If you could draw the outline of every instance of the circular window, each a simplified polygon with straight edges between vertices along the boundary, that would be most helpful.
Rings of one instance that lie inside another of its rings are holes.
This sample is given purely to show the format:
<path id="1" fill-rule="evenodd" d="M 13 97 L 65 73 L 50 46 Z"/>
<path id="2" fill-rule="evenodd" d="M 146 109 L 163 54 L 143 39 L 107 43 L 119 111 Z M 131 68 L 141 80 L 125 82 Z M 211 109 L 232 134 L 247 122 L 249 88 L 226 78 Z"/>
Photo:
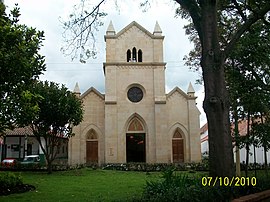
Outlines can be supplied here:
<path id="1" fill-rule="evenodd" d="M 137 87 L 132 87 L 128 90 L 127 94 L 128 98 L 131 102 L 136 102 L 134 103 L 139 102 L 142 100 L 143 96 L 143 90 L 142 92 L 141 88 Z"/>

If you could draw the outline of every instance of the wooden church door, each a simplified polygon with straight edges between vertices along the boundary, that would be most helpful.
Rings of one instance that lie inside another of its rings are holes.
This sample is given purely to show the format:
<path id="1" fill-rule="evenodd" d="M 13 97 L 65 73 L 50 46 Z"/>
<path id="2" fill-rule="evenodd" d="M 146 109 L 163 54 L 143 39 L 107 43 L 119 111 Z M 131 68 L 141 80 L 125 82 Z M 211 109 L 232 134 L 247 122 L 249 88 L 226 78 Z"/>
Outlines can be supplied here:
<path id="1" fill-rule="evenodd" d="M 173 163 L 180 163 L 184 162 L 184 141 L 182 137 L 182 136 L 178 130 L 177 130 L 174 135 L 172 141 L 172 147 L 173 159 Z"/>
<path id="2" fill-rule="evenodd" d="M 86 165 L 90 165 L 94 163 L 98 163 L 98 141 L 96 132 L 92 129 L 87 133 L 86 138 Z"/>

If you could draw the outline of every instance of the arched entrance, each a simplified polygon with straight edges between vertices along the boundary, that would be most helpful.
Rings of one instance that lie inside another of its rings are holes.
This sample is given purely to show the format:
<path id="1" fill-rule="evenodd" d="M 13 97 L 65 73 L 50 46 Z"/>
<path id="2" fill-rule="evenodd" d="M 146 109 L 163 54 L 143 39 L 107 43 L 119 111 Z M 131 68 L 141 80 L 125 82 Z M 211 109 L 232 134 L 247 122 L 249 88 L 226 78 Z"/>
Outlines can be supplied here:
<path id="1" fill-rule="evenodd" d="M 145 135 L 145 131 L 143 125 L 138 118 L 134 117 L 130 122 L 126 135 L 126 161 L 129 162 L 146 162 L 146 152 Z"/>
<path id="2" fill-rule="evenodd" d="M 97 134 L 94 129 L 91 129 L 87 132 L 86 137 L 86 165 L 90 165 L 93 164 L 98 163 L 98 141 Z"/>
<path id="3" fill-rule="evenodd" d="M 184 140 L 179 129 L 176 129 L 176 130 L 173 136 L 172 143 L 173 162 L 174 163 L 180 163 L 184 162 Z"/>

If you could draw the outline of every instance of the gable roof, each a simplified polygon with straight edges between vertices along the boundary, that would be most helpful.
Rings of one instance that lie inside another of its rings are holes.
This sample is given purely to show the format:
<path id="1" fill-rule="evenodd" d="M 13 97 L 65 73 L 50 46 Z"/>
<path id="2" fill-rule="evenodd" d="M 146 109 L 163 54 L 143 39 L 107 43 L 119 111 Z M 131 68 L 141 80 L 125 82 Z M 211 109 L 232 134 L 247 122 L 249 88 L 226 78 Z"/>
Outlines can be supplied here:
<path id="1" fill-rule="evenodd" d="M 178 87 L 175 87 L 174 89 L 169 92 L 166 96 L 168 98 L 174 94 L 177 93 L 177 92 L 185 98 L 188 99 L 190 98 L 185 92 Z"/>
<path id="2" fill-rule="evenodd" d="M 12 130 L 9 129 L 4 132 L 4 135 L 9 136 L 24 136 L 28 135 L 33 136 L 33 132 L 30 126 L 25 126 L 27 127 L 21 127 L 15 128 Z"/>
<path id="3" fill-rule="evenodd" d="M 159 35 L 155 35 L 151 33 L 146 29 L 135 21 L 132 22 L 116 34 L 114 35 L 105 35 L 105 42 L 107 38 L 117 38 L 128 30 L 132 27 L 134 26 L 136 27 L 143 32 L 148 36 L 152 38 L 153 39 L 164 39 L 164 36 Z"/>
<path id="4" fill-rule="evenodd" d="M 101 98 L 99 99 L 105 100 L 105 98 L 104 94 L 101 94 L 98 90 L 93 87 L 91 87 L 79 97 L 82 99 L 86 97 L 86 96 L 92 92 L 94 93 L 99 97 Z"/>

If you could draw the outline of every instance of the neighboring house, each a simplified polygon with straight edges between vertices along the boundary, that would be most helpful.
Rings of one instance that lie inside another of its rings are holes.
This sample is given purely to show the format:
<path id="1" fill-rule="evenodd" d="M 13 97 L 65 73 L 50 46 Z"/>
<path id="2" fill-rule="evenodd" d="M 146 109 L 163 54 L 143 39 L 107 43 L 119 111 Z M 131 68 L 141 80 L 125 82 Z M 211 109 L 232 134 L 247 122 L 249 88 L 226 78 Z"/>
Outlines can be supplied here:
<path id="1" fill-rule="evenodd" d="M 254 154 L 254 146 L 252 145 L 250 146 L 249 157 L 249 163 L 254 163 L 255 156 L 256 155 L 256 163 L 263 164 L 264 164 L 264 151 L 263 147 L 255 147 L 255 155 Z M 208 128 L 207 123 L 202 127 L 201 128 L 201 153 L 204 154 L 209 153 L 208 138 Z M 243 120 L 238 123 L 238 128 L 240 137 L 242 137 L 246 136 L 247 132 L 247 120 Z M 245 147 L 240 149 L 240 162 L 242 163 L 246 161 L 246 149 Z M 268 164 L 270 160 L 270 151 L 268 151 L 267 154 Z M 234 148 L 234 160 L 235 158 L 235 146 Z M 233 130 L 233 125 L 232 128 Z"/>
<path id="2" fill-rule="evenodd" d="M 40 155 L 41 158 L 45 158 L 42 150 L 38 142 L 34 136 L 32 131 L 30 127 L 24 127 L 22 128 L 16 128 L 13 130 L 6 130 L 3 137 L 3 142 L 1 152 L 2 150 L 1 157 L 2 159 L 7 158 L 15 158 L 19 160 L 22 160 L 25 156 L 30 155 Z M 66 158 L 67 160 L 68 150 L 68 140 L 65 138 L 60 138 L 62 139 L 62 143 L 59 152 L 58 150 L 57 158 Z"/>
<path id="3" fill-rule="evenodd" d="M 92 87 L 81 95 L 78 84 L 76 84 L 74 91 L 83 102 L 84 106 L 84 118 L 81 124 L 75 127 L 73 131 L 76 134 L 70 139 L 69 150 L 69 164 L 74 165 L 78 164 L 143 162 L 150 163 L 167 163 L 196 162 L 201 161 L 199 117 L 200 113 L 196 106 L 196 99 L 195 92 L 191 84 L 189 86 L 186 92 L 177 87 L 167 94 L 165 92 L 165 74 L 166 64 L 163 59 L 163 44 L 164 36 L 158 23 L 156 23 L 153 34 L 151 33 L 136 22 L 132 22 L 127 26 L 117 33 L 114 28 L 112 23 L 109 24 L 105 37 L 106 45 L 106 61 L 103 66 L 105 78 L 105 94 L 100 93 L 99 91 Z"/>
<path id="4" fill-rule="evenodd" d="M 209 154 L 208 136 L 208 128 L 206 123 L 203 127 L 202 126 L 200 130 L 201 138 L 201 150 L 202 156 L 208 156 Z"/>

